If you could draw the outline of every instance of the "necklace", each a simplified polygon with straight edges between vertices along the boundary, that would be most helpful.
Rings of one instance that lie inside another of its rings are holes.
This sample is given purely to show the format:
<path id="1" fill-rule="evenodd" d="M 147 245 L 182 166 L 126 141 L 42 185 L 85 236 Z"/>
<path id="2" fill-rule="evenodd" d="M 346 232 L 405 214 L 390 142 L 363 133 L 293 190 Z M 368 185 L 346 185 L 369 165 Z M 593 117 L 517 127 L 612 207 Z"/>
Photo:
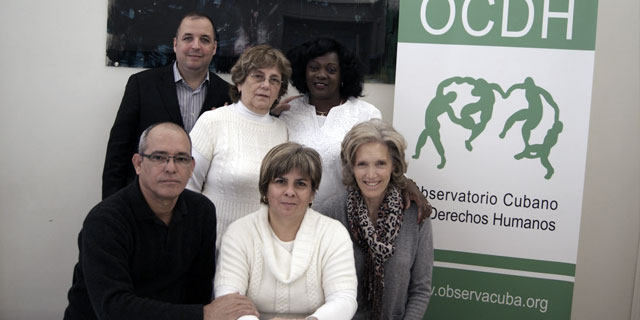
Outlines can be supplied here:
<path id="1" fill-rule="evenodd" d="M 324 111 L 318 111 L 316 107 L 315 109 L 316 115 L 321 116 L 327 116 L 331 108 L 327 111 L 323 112 Z M 346 101 L 346 99 L 342 99 L 339 104 L 340 105 L 344 104 Z"/>

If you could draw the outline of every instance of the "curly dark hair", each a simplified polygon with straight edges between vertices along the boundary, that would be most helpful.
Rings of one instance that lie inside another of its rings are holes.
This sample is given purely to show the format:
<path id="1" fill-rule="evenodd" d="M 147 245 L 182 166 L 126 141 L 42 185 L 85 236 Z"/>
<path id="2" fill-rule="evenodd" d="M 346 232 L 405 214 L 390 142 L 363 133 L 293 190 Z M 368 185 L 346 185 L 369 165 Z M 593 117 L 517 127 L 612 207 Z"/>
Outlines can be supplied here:
<path id="1" fill-rule="evenodd" d="M 290 79 L 292 84 L 300 93 L 307 94 L 309 91 L 306 81 L 306 71 L 308 62 L 313 59 L 324 55 L 328 53 L 335 52 L 338 56 L 340 67 L 341 79 L 340 94 L 342 98 L 358 97 L 362 96 L 364 78 L 364 74 L 362 66 L 356 55 L 336 40 L 328 37 L 320 37 L 306 42 L 289 50 L 286 55 L 291 63 L 292 70 L 292 74 Z"/>

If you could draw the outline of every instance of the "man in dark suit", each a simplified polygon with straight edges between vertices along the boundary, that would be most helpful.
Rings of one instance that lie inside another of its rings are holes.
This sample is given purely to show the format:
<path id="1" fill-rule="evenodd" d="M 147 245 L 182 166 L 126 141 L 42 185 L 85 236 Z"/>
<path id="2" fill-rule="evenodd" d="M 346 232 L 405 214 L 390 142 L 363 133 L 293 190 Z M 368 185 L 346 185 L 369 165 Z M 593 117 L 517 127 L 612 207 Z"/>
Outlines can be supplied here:
<path id="1" fill-rule="evenodd" d="M 129 78 L 121 104 L 111 131 L 107 147 L 102 179 L 102 198 L 104 199 L 128 185 L 136 176 L 130 159 L 136 151 L 139 136 L 149 125 L 160 122 L 173 122 L 185 128 L 189 132 L 197 119 L 203 112 L 230 102 L 228 83 L 208 70 L 217 47 L 213 22 L 206 14 L 194 12 L 183 17 L 173 40 L 173 48 L 176 55 L 176 62 L 169 66 L 143 71 L 133 75 Z"/>

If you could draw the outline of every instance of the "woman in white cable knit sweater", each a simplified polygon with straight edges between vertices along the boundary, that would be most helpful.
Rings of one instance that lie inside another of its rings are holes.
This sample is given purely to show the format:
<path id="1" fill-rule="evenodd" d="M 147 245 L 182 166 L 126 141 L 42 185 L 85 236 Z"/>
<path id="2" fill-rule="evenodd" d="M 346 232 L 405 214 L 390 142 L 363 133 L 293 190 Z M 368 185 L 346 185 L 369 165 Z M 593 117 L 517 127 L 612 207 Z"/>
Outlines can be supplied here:
<path id="1" fill-rule="evenodd" d="M 291 67 L 285 56 L 278 50 L 266 45 L 260 45 L 249 49 L 243 53 L 231 71 L 234 85 L 229 92 L 235 104 L 204 113 L 197 121 L 190 134 L 193 146 L 192 154 L 195 160 L 195 168 L 186 188 L 204 194 L 215 204 L 217 217 L 217 231 L 216 248 L 220 247 L 220 239 L 230 223 L 258 209 L 259 205 L 259 193 L 257 187 L 260 163 L 268 150 L 288 139 L 287 128 L 282 121 L 269 115 L 269 111 L 279 97 L 286 93 L 288 80 L 291 74 Z"/>
<path id="2" fill-rule="evenodd" d="M 299 319 L 351 319 L 357 308 L 356 297 L 357 283 L 352 245 L 348 232 L 338 221 L 323 215 L 309 208 L 321 179 L 322 170 L 320 157 L 314 149 L 290 142 L 275 147 L 267 153 L 261 165 L 259 186 L 262 205 L 259 210 L 232 223 L 223 237 L 215 278 L 214 289 L 216 298 L 228 294 L 238 292 L 250 298 L 260 313 L 260 319 L 288 318 Z M 239 319 L 257 319 L 248 315 Z"/>

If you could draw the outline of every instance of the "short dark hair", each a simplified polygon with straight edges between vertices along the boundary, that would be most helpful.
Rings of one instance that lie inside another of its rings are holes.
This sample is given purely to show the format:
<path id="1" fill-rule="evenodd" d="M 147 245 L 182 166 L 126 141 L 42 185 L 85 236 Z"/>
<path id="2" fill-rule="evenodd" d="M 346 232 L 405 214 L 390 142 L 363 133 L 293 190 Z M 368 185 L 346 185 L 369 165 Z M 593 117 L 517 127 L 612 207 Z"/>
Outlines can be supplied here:
<path id="1" fill-rule="evenodd" d="M 177 27 L 176 28 L 176 32 L 175 36 L 178 37 L 179 35 L 179 29 L 183 21 L 188 18 L 190 19 L 194 19 L 203 18 L 209 20 L 212 26 L 213 30 L 214 37 L 213 41 L 217 40 L 217 37 L 215 25 L 213 21 L 206 13 L 199 11 L 191 11 L 183 16 L 180 20 Z"/>
<path id="2" fill-rule="evenodd" d="M 321 37 L 309 41 L 291 49 L 287 52 L 287 56 L 291 64 L 292 68 L 291 83 L 300 93 L 308 94 L 309 90 L 306 81 L 306 71 L 308 62 L 313 59 L 324 55 L 328 53 L 335 52 L 338 56 L 340 67 L 341 81 L 340 92 L 341 98 L 362 97 L 364 78 L 364 74 L 362 66 L 357 56 L 346 47 L 335 39 L 327 37 Z"/>
<path id="3" fill-rule="evenodd" d="M 294 142 L 285 142 L 274 147 L 266 154 L 261 164 L 259 180 L 259 189 L 261 196 L 261 203 L 268 204 L 265 200 L 268 192 L 269 184 L 276 178 L 286 174 L 294 169 L 298 169 L 300 174 L 304 177 L 308 177 L 311 182 L 311 189 L 314 194 L 320 184 L 322 173 L 322 161 L 317 151 L 312 148 L 304 146 Z"/>

